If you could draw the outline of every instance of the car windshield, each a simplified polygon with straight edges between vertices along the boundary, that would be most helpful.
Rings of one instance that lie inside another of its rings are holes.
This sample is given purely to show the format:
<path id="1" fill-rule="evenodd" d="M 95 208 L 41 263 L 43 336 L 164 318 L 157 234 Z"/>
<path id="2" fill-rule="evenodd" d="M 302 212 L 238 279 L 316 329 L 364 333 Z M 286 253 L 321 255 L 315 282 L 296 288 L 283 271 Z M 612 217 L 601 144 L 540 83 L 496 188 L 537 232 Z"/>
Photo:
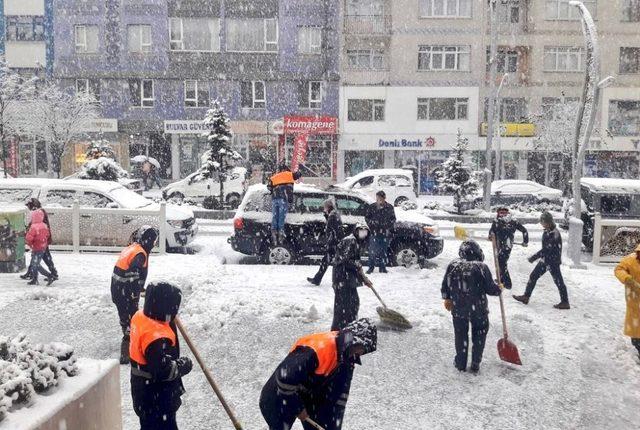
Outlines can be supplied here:
<path id="1" fill-rule="evenodd" d="M 125 208 L 140 208 L 148 206 L 152 204 L 153 202 L 138 194 L 134 192 L 123 187 L 116 187 L 110 191 L 109 195 L 111 196 Z"/>

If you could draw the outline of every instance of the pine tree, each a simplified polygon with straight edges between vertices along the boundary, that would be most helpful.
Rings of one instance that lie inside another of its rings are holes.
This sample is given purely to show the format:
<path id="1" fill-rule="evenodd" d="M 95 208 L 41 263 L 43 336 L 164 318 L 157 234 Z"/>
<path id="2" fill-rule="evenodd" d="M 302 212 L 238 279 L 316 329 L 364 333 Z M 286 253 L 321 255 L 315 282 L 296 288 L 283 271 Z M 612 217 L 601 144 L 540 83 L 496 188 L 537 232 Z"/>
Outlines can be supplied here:
<path id="1" fill-rule="evenodd" d="M 78 176 L 81 179 L 99 180 L 108 181 L 118 181 L 119 179 L 128 177 L 128 172 L 121 167 L 119 163 L 115 160 L 115 154 L 109 142 L 105 140 L 97 140 L 91 142 L 86 152 L 86 161 L 81 170 Z"/>
<path id="2" fill-rule="evenodd" d="M 467 197 L 474 195 L 479 190 L 479 184 L 470 167 L 465 163 L 464 158 L 468 145 L 468 139 L 462 136 L 461 131 L 458 129 L 456 144 L 451 155 L 442 165 L 442 169 L 437 174 L 438 186 L 438 190 L 444 193 L 453 194 L 454 200 L 454 205 L 458 214 L 462 213 L 461 203 Z"/>

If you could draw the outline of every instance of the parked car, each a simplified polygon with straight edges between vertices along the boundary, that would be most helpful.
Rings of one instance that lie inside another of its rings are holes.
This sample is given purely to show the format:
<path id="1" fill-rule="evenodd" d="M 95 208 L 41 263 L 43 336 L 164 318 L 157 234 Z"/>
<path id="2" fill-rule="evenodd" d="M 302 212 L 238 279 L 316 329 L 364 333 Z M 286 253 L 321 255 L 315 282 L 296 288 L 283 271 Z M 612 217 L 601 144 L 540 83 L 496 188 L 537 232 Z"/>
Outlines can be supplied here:
<path id="1" fill-rule="evenodd" d="M 159 211 L 159 205 L 124 187 L 116 182 L 72 179 L 65 180 L 12 178 L 0 181 L 0 204 L 23 204 L 30 198 L 34 197 L 39 199 L 49 215 L 52 226 L 52 239 L 54 245 L 72 245 L 72 213 L 69 209 L 77 198 L 82 208 L 106 209 L 104 213 L 97 214 L 81 213 L 79 222 L 81 245 L 112 246 L 124 246 L 128 243 L 131 233 L 142 225 L 151 224 L 153 219 L 149 212 Z M 167 247 L 171 248 L 185 246 L 193 240 L 199 230 L 192 210 L 167 204 L 166 213 Z M 130 214 L 133 209 L 134 215 Z"/>
<path id="2" fill-rule="evenodd" d="M 318 256 L 324 253 L 326 240 L 324 236 L 325 220 L 322 213 L 324 200 L 331 197 L 335 199 L 337 208 L 342 214 L 342 219 L 346 233 L 352 231 L 356 224 L 365 222 L 366 207 L 373 201 L 356 194 L 343 191 L 324 191 L 316 187 L 296 185 L 294 193 L 294 201 L 286 218 L 285 231 L 288 241 L 281 246 L 270 246 L 271 214 L 271 197 L 265 185 L 253 185 L 247 192 L 234 218 L 234 234 L 229 238 L 229 242 L 234 250 L 247 255 L 258 256 L 266 264 L 291 264 L 301 257 L 310 256 Z M 440 254 L 443 249 L 443 241 L 433 220 L 416 212 L 396 209 L 397 219 L 390 243 L 389 260 L 395 265 L 408 266 L 421 263 Z"/>
<path id="3" fill-rule="evenodd" d="M 117 182 L 126 188 L 139 194 L 142 194 L 144 187 L 141 179 L 137 178 L 133 178 L 129 177 L 130 178 L 119 178 Z M 77 172 L 62 179 L 66 180 L 79 180 L 79 173 Z"/>
<path id="4" fill-rule="evenodd" d="M 412 170 L 400 169 L 371 169 L 349 178 L 342 183 L 333 185 L 332 188 L 337 188 L 349 191 L 354 191 L 365 195 L 373 199 L 378 191 L 382 190 L 386 193 L 387 201 L 395 206 L 399 206 L 408 201 L 416 203 L 417 198 L 414 186 L 414 179 Z"/>
<path id="5" fill-rule="evenodd" d="M 218 209 L 224 207 L 234 209 L 238 207 L 246 190 L 246 181 L 247 169 L 243 167 L 234 167 L 223 184 L 224 200 L 224 205 L 219 205 L 220 185 L 218 178 L 214 177 L 207 179 L 200 178 L 197 172 L 193 173 L 181 180 L 170 184 L 162 190 L 164 200 L 170 200 L 200 204 L 207 209 Z"/>
<path id="6" fill-rule="evenodd" d="M 588 251 L 592 251 L 594 239 L 594 219 L 595 213 L 599 212 L 603 218 L 614 219 L 640 219 L 640 180 L 600 178 L 581 178 L 582 212 L 580 216 L 584 224 L 583 229 L 583 243 Z M 568 200 L 565 206 L 565 219 L 562 227 L 568 228 L 568 219 L 573 213 L 573 200 Z"/>
<path id="7" fill-rule="evenodd" d="M 563 194 L 561 190 L 556 189 L 545 186 L 532 181 L 524 180 L 498 180 L 492 182 L 491 193 L 491 206 L 504 205 L 529 204 L 552 203 L 562 205 L 563 201 Z M 474 199 L 476 206 L 481 205 L 483 200 L 482 196 L 478 196 Z"/>

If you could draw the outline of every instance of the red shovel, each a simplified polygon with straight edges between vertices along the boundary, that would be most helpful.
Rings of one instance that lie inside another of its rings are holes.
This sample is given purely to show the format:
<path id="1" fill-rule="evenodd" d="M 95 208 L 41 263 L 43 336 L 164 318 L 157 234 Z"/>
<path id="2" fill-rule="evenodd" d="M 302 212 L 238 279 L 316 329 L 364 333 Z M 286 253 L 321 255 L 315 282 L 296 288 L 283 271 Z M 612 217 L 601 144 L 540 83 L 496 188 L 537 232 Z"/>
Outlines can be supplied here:
<path id="1" fill-rule="evenodd" d="M 508 339 L 508 334 L 506 322 L 504 303 L 502 293 L 499 297 L 503 329 L 503 338 L 499 339 L 497 346 L 500 359 L 506 362 L 518 365 L 522 365 L 522 364 L 518 350 L 515 344 Z M 501 282 L 501 275 L 498 260 L 498 256 L 497 245 L 495 235 L 492 235 L 492 240 L 494 260 L 498 282 L 499 282 L 502 290 L 504 288 Z"/>

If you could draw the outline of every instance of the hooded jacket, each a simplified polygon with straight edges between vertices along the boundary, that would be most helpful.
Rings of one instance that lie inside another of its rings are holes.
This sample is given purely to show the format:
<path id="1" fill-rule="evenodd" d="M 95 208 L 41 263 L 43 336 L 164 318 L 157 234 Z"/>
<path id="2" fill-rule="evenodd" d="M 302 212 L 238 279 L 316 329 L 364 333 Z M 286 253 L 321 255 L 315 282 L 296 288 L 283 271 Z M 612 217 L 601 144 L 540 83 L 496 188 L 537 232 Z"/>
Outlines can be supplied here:
<path id="1" fill-rule="evenodd" d="M 394 207 L 386 201 L 380 207 L 377 202 L 370 204 L 365 215 L 366 223 L 370 230 L 372 235 L 382 235 L 386 236 L 390 235 L 395 226 L 396 218 Z"/>
<path id="2" fill-rule="evenodd" d="M 353 234 L 349 235 L 338 242 L 333 263 L 334 267 L 333 272 L 333 283 L 338 284 L 340 283 L 346 286 L 353 286 L 362 281 L 362 264 L 360 260 L 363 250 L 367 247 L 369 239 L 369 235 L 364 239 L 360 239 L 358 236 L 359 231 L 365 230 L 369 233 L 369 227 L 362 225 L 357 225 L 354 230 Z"/>
<path id="3" fill-rule="evenodd" d="M 45 216 L 43 211 L 39 210 L 32 211 L 31 220 L 31 224 L 25 238 L 27 244 L 33 252 L 44 252 L 47 248 L 49 243 L 50 233 L 48 228 L 44 221 Z"/>
<path id="4" fill-rule="evenodd" d="M 637 258 L 636 252 L 623 258 L 615 269 L 615 275 L 619 281 L 625 285 L 626 310 L 624 330 L 624 334 L 632 338 L 636 339 L 640 338 L 640 285 L 632 286 L 626 286 L 627 281 L 631 279 L 640 284 L 640 262 Z M 640 246 L 638 246 L 637 251 L 640 250 Z"/>
<path id="5" fill-rule="evenodd" d="M 334 208 L 328 215 L 326 213 L 325 215 L 327 223 L 325 229 L 325 234 L 327 246 L 327 252 L 334 253 L 340 240 L 344 238 L 341 216 L 338 210 Z"/>

